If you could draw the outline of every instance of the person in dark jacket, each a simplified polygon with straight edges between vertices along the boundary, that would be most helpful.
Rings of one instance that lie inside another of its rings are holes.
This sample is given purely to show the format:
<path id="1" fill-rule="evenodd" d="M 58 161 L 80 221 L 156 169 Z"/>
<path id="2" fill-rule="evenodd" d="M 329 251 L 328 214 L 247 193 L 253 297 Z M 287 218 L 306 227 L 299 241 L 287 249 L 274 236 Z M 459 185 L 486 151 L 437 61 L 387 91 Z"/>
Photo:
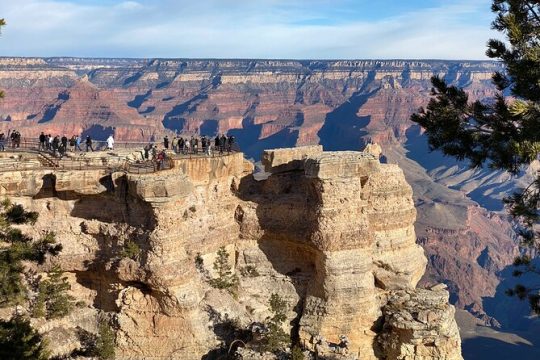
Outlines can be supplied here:
<path id="1" fill-rule="evenodd" d="M 90 151 L 88 150 L 91 149 L 93 153 L 94 151 L 92 144 L 92 140 L 90 136 L 88 135 L 86 138 L 85 145 L 86 143 L 86 152 Z"/>
<path id="2" fill-rule="evenodd" d="M 68 138 L 64 135 L 63 137 L 62 135 L 61 142 L 65 152 L 66 149 L 67 151 L 68 139 Z"/>
<path id="3" fill-rule="evenodd" d="M 202 136 L 201 140 L 201 144 L 202 152 L 204 153 L 206 152 L 207 142 L 206 136 Z"/>
<path id="4" fill-rule="evenodd" d="M 143 148 L 144 152 L 144 156 L 145 160 L 148 160 L 149 158 L 149 154 L 150 150 L 152 147 L 152 145 L 150 144 L 148 144 Z"/>
<path id="5" fill-rule="evenodd" d="M 46 149 L 45 140 L 46 142 L 46 137 L 44 133 L 45 132 L 41 132 L 41 133 L 39 137 L 39 145 L 38 150 L 41 151 L 45 150 Z"/>
<path id="6" fill-rule="evenodd" d="M 58 136 L 55 136 L 52 141 L 52 145 L 53 155 L 56 156 L 58 155 L 60 144 L 60 140 Z"/>
<path id="7" fill-rule="evenodd" d="M 233 149 L 233 147 L 235 140 L 234 136 L 230 135 L 229 135 L 227 139 L 227 151 L 230 153 Z"/>
<path id="8" fill-rule="evenodd" d="M 221 154 L 225 151 L 227 142 L 227 138 L 226 137 L 223 133 L 220 139 L 220 154 Z"/>
<path id="9" fill-rule="evenodd" d="M 164 148 L 167 149 L 169 148 L 169 140 L 167 135 L 165 135 L 163 143 L 164 143 Z"/>
<path id="10" fill-rule="evenodd" d="M 184 153 L 184 148 L 185 142 L 183 138 L 184 137 L 179 137 L 178 142 L 178 146 L 177 144 L 178 149 L 178 153 Z"/>
<path id="11" fill-rule="evenodd" d="M 74 134 L 69 140 L 70 151 L 73 152 L 75 151 L 76 143 L 76 137 Z"/>

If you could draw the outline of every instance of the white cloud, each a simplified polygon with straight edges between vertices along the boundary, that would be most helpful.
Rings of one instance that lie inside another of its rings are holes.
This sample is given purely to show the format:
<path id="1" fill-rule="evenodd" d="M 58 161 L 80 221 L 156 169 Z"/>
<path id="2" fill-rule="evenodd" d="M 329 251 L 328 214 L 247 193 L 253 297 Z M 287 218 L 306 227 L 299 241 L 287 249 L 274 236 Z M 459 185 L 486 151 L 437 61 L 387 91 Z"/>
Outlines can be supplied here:
<path id="1" fill-rule="evenodd" d="M 493 34 L 489 28 L 489 0 L 447 1 L 438 7 L 408 12 L 398 16 L 375 20 L 334 21 L 324 25 L 313 24 L 319 15 L 314 9 L 314 4 L 324 5 L 328 0 L 307 1 L 263 0 L 244 1 L 240 0 L 175 1 L 171 0 L 147 1 L 124 1 L 112 6 L 102 2 L 85 4 L 56 0 L 11 0 L 0 3 L 0 14 L 8 23 L 0 40 L 0 54 L 6 56 L 46 56 L 167 57 L 260 58 L 415 58 L 484 59 L 485 43 Z M 469 20 L 472 16 L 478 24 Z"/>

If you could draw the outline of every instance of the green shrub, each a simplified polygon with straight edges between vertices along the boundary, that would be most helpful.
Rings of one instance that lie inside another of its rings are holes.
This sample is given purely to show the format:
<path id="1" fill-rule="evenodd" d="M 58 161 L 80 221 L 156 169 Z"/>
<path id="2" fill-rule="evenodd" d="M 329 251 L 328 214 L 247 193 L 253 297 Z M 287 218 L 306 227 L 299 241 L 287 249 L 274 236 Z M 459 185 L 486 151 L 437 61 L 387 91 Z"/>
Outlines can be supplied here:
<path id="1" fill-rule="evenodd" d="M 297 345 L 295 345 L 292 350 L 291 356 L 292 358 L 292 360 L 304 360 L 305 358 L 301 348 Z"/>
<path id="2" fill-rule="evenodd" d="M 101 320 L 98 327 L 98 336 L 96 340 L 94 352 L 95 356 L 102 360 L 110 360 L 115 358 L 115 335 L 113 331 L 109 325 L 105 320 Z"/>
<path id="3" fill-rule="evenodd" d="M 9 246 L 0 247 L 0 307 L 7 306 L 18 303 L 25 299 L 26 295 L 26 289 L 22 283 L 21 275 L 24 269 L 22 265 L 22 261 L 32 261 L 41 264 L 45 261 L 47 254 L 55 256 L 61 251 L 62 246 L 56 242 L 54 233 L 50 232 L 46 234 L 40 239 L 36 241 L 22 233 L 20 229 L 11 227 L 12 224 L 33 223 L 37 220 L 37 213 L 33 212 L 26 212 L 21 205 L 12 205 L 7 199 L 1 202 L 0 213 L 0 240 L 9 244 Z"/>
<path id="4" fill-rule="evenodd" d="M 22 224 L 29 223 L 33 225 L 37 221 L 38 217 L 38 212 L 27 212 L 22 205 L 16 204 L 8 207 L 5 212 L 5 216 L 8 222 L 15 224 Z"/>
<path id="5" fill-rule="evenodd" d="M 11 249 L 0 251 L 0 307 L 3 307 L 19 303 L 26 297 L 26 289 L 22 283 L 21 278 L 21 274 L 23 271 L 23 267 L 21 264 L 20 259 L 14 258 Z"/>
<path id="6" fill-rule="evenodd" d="M 49 354 L 46 343 L 41 337 L 36 330 L 32 328 L 29 320 L 21 316 L 17 315 L 8 321 L 0 320 L 0 359 L 11 360 L 45 360 L 49 358 Z"/>
<path id="7" fill-rule="evenodd" d="M 200 253 L 198 252 L 196 255 L 195 260 L 195 264 L 196 268 L 199 272 L 203 272 L 204 268 L 203 269 L 204 261 Z"/>
<path id="8" fill-rule="evenodd" d="M 284 349 L 291 341 L 290 337 L 283 329 L 283 324 L 286 320 L 286 314 L 288 305 L 286 301 L 281 298 L 282 297 L 275 293 L 271 295 L 269 302 L 270 308 L 272 315 L 267 321 L 266 324 L 268 331 L 265 336 L 265 343 L 263 347 L 263 350 L 271 352 L 276 352 Z"/>
<path id="9" fill-rule="evenodd" d="M 255 267 L 251 265 L 247 265 L 247 266 L 241 268 L 240 271 L 241 275 L 245 277 L 256 277 L 260 276 L 260 275 Z"/>
<path id="10" fill-rule="evenodd" d="M 214 262 L 213 267 L 218 272 L 218 277 L 210 280 L 210 285 L 215 288 L 222 289 L 226 289 L 230 291 L 234 291 L 238 283 L 238 279 L 236 275 L 232 271 L 232 269 L 229 263 L 229 255 L 224 246 L 220 248 L 217 253 L 218 256 Z"/>
<path id="11" fill-rule="evenodd" d="M 120 255 L 123 258 L 129 258 L 133 260 L 138 261 L 140 254 L 141 251 L 139 245 L 131 240 L 124 241 L 124 245 Z"/>
<path id="12" fill-rule="evenodd" d="M 38 295 L 34 303 L 32 311 L 32 315 L 36 317 L 45 317 L 48 319 L 52 319 L 64 317 L 70 313 L 74 307 L 74 298 L 66 292 L 71 289 L 71 287 L 66 277 L 63 276 L 63 272 L 59 266 L 54 266 L 48 274 L 48 279 L 41 281 L 38 290 Z"/>

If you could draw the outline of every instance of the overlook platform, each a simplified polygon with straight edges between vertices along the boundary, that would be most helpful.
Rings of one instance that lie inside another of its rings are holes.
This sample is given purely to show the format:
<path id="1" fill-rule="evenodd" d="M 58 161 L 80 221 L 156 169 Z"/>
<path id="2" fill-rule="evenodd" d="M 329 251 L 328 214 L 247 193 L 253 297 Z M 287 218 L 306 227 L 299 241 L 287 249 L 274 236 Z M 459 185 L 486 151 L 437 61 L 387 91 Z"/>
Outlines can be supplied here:
<path id="1" fill-rule="evenodd" d="M 121 171 L 138 174 L 151 173 L 173 168 L 176 160 L 185 159 L 212 158 L 223 157 L 238 153 L 237 151 L 227 152 L 212 152 L 211 155 L 202 152 L 192 153 L 175 153 L 171 151 L 166 151 L 166 157 L 164 163 L 159 165 L 157 159 L 144 159 L 144 150 L 138 149 L 130 149 L 124 148 L 116 150 L 108 150 L 89 152 L 73 152 L 69 151 L 61 157 L 56 157 L 47 151 L 39 151 L 34 148 L 28 148 L 7 148 L 6 151 L 0 152 L 0 173 L 5 172 L 23 170 L 41 170 L 45 169 L 68 170 L 107 170 L 111 172 Z"/>

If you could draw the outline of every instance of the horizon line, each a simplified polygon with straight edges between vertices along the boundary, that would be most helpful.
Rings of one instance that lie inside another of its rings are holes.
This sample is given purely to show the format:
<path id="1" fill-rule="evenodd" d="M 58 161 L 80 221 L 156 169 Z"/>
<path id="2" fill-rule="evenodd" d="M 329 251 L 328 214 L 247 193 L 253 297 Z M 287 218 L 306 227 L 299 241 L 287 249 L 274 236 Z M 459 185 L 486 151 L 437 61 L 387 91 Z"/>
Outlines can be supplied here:
<path id="1" fill-rule="evenodd" d="M 104 57 L 100 56 L 96 57 L 86 56 L 18 56 L 0 55 L 0 59 L 6 59 L 10 58 L 19 59 L 77 59 L 100 60 L 142 60 L 146 61 L 153 60 L 187 60 L 194 61 L 199 60 L 216 61 L 322 61 L 327 62 L 350 61 L 414 61 L 425 62 L 429 61 L 452 62 L 488 62 L 497 63 L 502 62 L 501 60 L 485 59 L 455 59 L 433 58 L 349 58 L 251 58 L 203 57 Z"/>

